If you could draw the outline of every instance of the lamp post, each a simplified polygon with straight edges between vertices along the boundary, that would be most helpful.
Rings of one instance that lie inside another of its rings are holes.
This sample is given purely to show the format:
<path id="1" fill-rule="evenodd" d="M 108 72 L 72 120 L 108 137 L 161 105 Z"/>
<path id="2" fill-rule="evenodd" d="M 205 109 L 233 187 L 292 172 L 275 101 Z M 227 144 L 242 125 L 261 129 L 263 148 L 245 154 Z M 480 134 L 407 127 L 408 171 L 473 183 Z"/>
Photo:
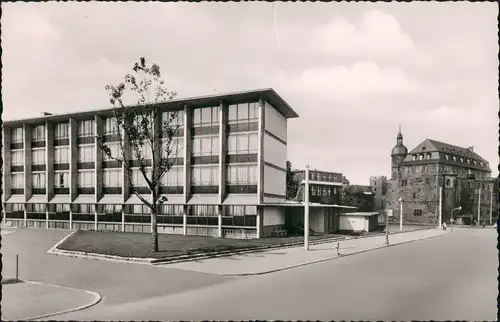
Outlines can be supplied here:
<path id="1" fill-rule="evenodd" d="M 403 229 L 403 198 L 401 197 L 397 200 L 399 201 L 400 209 L 400 231 L 404 230 Z"/>
<path id="2" fill-rule="evenodd" d="M 304 201 L 305 205 L 304 212 L 304 248 L 307 252 L 309 249 L 309 165 L 305 165 L 305 178 L 304 197 Z"/>
<path id="3" fill-rule="evenodd" d="M 389 223 L 388 219 L 389 215 L 389 201 L 386 205 L 386 219 L 385 236 L 385 244 L 388 245 L 389 245 Z"/>
<path id="4" fill-rule="evenodd" d="M 452 225 L 454 221 L 454 216 L 453 214 L 455 210 L 461 211 L 462 209 L 462 208 L 460 205 L 459 207 L 452 209 L 451 213 L 450 224 L 450 231 L 452 231 Z"/>

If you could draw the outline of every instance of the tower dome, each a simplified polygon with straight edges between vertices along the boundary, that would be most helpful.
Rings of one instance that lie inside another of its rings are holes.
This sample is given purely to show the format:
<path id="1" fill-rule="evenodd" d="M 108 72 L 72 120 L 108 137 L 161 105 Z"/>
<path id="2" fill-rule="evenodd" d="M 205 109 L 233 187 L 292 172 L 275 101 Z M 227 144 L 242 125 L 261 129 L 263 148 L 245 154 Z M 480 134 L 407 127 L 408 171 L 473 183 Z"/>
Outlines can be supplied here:
<path id="1" fill-rule="evenodd" d="M 397 136 L 397 141 L 396 146 L 394 146 L 391 152 L 391 163 L 392 173 L 391 177 L 392 179 L 396 179 L 400 177 L 401 176 L 400 169 L 401 166 L 405 158 L 408 153 L 408 149 L 406 147 L 403 143 L 403 136 L 401 132 L 401 125 L 399 128 L 399 132 Z"/>

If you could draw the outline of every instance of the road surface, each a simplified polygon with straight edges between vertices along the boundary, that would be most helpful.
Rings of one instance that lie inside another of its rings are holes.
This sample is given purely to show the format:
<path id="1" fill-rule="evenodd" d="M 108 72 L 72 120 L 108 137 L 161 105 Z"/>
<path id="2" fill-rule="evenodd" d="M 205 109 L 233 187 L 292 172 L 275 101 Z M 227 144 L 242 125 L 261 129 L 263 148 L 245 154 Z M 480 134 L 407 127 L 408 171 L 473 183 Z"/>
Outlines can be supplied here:
<path id="1" fill-rule="evenodd" d="M 173 293 L 125 303 L 109 303 L 105 301 L 92 308 L 80 312 L 52 317 L 58 320 L 251 320 L 259 319 L 300 320 L 496 320 L 497 308 L 497 271 L 498 267 L 497 234 L 494 229 L 459 230 L 444 236 L 365 253 L 261 276 L 242 277 L 178 293 Z"/>

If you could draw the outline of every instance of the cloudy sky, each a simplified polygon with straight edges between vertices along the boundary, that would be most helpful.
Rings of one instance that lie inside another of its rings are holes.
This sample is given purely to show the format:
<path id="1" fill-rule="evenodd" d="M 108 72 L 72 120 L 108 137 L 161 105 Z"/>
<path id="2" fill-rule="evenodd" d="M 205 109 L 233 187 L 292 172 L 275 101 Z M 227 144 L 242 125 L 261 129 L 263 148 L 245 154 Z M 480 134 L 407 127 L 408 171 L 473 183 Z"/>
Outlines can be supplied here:
<path id="1" fill-rule="evenodd" d="M 314 168 L 344 173 L 353 183 L 368 184 L 370 175 L 390 175 L 390 150 L 395 145 L 398 123 L 402 125 L 405 143 L 410 150 L 427 137 L 465 147 L 471 146 L 491 163 L 494 176 L 498 173 L 498 72 L 497 5 L 493 3 L 269 3 L 265 2 L 247 3 L 24 3 L 2 3 L 2 44 L 4 120 L 35 116 L 44 111 L 59 113 L 108 107 L 105 85 L 119 83 L 141 55 L 160 65 L 167 85 L 182 97 L 272 87 L 301 115 L 288 123 L 288 157 L 296 168 L 308 163 Z"/>

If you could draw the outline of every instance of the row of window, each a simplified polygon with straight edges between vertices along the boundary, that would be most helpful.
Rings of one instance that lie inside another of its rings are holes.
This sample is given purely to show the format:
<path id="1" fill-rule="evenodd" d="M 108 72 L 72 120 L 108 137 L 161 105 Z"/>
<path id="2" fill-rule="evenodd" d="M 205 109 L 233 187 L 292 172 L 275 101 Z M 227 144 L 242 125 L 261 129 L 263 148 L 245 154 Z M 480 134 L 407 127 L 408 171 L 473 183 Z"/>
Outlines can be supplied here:
<path id="1" fill-rule="evenodd" d="M 243 133 L 241 134 L 232 134 L 228 136 L 228 146 L 227 150 L 228 154 L 253 154 L 258 152 L 258 133 Z M 193 156 L 219 155 L 219 137 L 218 136 L 211 136 L 193 137 Z M 95 162 L 95 145 L 82 145 L 78 147 L 78 162 Z M 69 163 L 70 158 L 68 146 L 54 147 L 54 164 Z M 46 164 L 46 159 L 45 154 L 47 149 L 34 149 L 32 152 L 32 164 Z M 183 143 L 183 138 L 172 139 L 170 148 L 174 151 L 170 156 L 177 156 L 181 155 Z M 24 155 L 23 150 L 15 150 L 11 152 L 13 166 L 24 165 Z M 104 160 L 111 160 L 121 155 L 120 147 L 118 143 L 111 143 L 107 145 L 111 151 L 111 159 L 104 154 Z M 146 143 L 140 150 L 142 159 L 152 159 L 152 148 Z M 136 154 L 132 151 L 131 155 L 133 159 L 137 159 Z"/>
<path id="2" fill-rule="evenodd" d="M 112 205 L 108 204 L 104 205 L 86 204 L 49 204 L 47 209 L 47 204 L 36 203 L 34 204 L 9 204 L 5 204 L 6 211 L 11 212 L 23 211 L 34 212 L 46 212 L 47 210 L 55 212 L 69 212 L 71 209 L 74 213 L 91 214 L 96 212 L 103 213 L 121 213 L 123 209 L 126 213 L 135 214 L 150 214 L 150 208 L 144 205 L 125 205 L 125 210 L 123 205 Z M 257 206 L 245 206 L 227 205 L 222 207 L 222 216 L 242 216 L 257 215 Z M 214 205 L 193 205 L 187 207 L 186 213 L 188 216 L 211 217 L 218 216 L 218 206 Z M 175 216 L 183 216 L 184 212 L 184 205 L 162 205 L 159 210 L 159 214 Z"/>
<path id="3" fill-rule="evenodd" d="M 336 195 L 340 193 L 340 187 L 339 187 L 319 186 L 314 185 L 310 187 L 310 195 L 313 196 L 329 196 Z"/>
<path id="4" fill-rule="evenodd" d="M 314 181 L 333 182 L 342 182 L 342 175 L 340 174 L 330 173 L 310 172 L 309 175 L 309 179 Z"/>

